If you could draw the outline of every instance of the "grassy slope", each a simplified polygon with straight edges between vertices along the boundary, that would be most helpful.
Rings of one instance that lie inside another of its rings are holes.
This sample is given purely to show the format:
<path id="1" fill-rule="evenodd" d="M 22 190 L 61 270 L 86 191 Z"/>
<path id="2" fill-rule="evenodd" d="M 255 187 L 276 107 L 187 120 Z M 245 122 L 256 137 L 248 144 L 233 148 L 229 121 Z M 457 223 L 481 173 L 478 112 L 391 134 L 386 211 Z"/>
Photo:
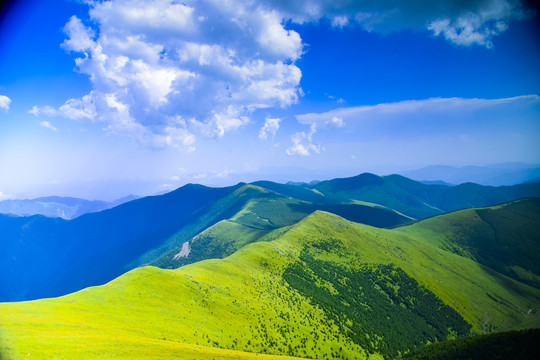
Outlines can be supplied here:
<path id="1" fill-rule="evenodd" d="M 281 275 L 294 264 L 299 264 L 299 254 L 307 251 L 314 258 L 352 269 L 360 269 L 370 264 L 392 264 L 400 268 L 461 314 L 477 333 L 487 328 L 497 331 L 539 326 L 537 315 L 527 315 L 528 309 L 540 307 L 540 291 L 491 272 L 473 261 L 415 240 L 397 231 L 381 229 L 349 222 L 333 214 L 316 212 L 292 227 L 274 241 L 249 244 L 224 260 L 208 260 L 173 270 L 165 270 L 149 267 L 135 269 L 104 286 L 86 289 L 74 294 L 55 299 L 46 299 L 30 302 L 0 304 L 0 324 L 2 333 L 1 352 L 5 357 L 31 353 L 27 358 L 87 358 L 99 355 L 111 358 L 130 358 L 151 359 L 164 356 L 169 357 L 172 351 L 191 351 L 186 357 L 198 358 L 194 351 L 201 351 L 201 357 L 229 354 L 214 348 L 280 355 L 289 354 L 302 357 L 363 358 L 367 355 L 332 322 L 321 308 L 289 286 Z M 322 246 L 331 238 L 334 246 Z M 400 326 L 390 321 L 387 326 Z"/>
<path id="2" fill-rule="evenodd" d="M 423 220 L 414 224 L 402 227 L 396 230 L 409 234 L 428 243 L 474 260 L 498 272 L 525 283 L 540 288 L 540 222 L 540 198 L 530 198 L 510 202 L 491 207 L 462 210 Z"/>
<path id="3" fill-rule="evenodd" d="M 244 185 L 212 206 L 212 209 L 224 206 L 219 204 L 229 204 L 234 202 L 242 206 L 228 206 L 238 212 L 228 211 L 230 218 L 221 221 L 203 231 L 204 227 L 199 225 L 206 224 L 199 221 L 188 227 L 189 231 L 182 229 L 164 244 L 173 244 L 177 245 L 150 262 L 151 265 L 167 269 L 172 269 L 206 259 L 226 257 L 247 244 L 257 241 L 268 241 L 274 238 L 282 232 L 281 228 L 293 225 L 315 211 L 322 210 L 333 212 L 350 220 L 381 227 L 407 223 L 410 219 L 389 209 L 358 204 L 318 204 L 292 198 L 255 185 Z M 184 242 L 189 242 L 191 253 L 186 257 L 175 257 L 181 250 Z M 194 226 L 198 226 L 199 233 L 193 231 Z M 152 256 L 148 256 L 147 260 L 152 260 Z"/>

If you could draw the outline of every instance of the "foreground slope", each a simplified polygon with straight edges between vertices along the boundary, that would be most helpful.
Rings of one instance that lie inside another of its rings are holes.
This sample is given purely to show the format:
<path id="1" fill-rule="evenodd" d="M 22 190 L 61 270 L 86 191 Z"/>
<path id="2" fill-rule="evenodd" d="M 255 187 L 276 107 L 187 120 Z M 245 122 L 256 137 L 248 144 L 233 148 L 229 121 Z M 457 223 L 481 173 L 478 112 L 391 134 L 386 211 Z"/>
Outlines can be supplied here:
<path id="1" fill-rule="evenodd" d="M 540 291 L 498 274 L 471 260 L 424 243 L 397 231 L 380 229 L 347 221 L 335 215 L 318 211 L 291 227 L 274 241 L 249 244 L 224 260 L 208 260 L 169 271 L 151 267 L 138 268 L 103 286 L 86 289 L 68 296 L 22 303 L 0 303 L 1 352 L 5 358 L 48 358 L 69 359 L 94 357 L 98 354 L 110 358 L 136 358 L 147 359 L 172 356 L 180 348 L 196 349 L 206 356 L 215 356 L 220 349 L 315 358 L 392 358 L 422 344 L 489 330 L 497 331 L 538 326 L 538 316 L 528 310 L 540 308 Z"/>
<path id="2" fill-rule="evenodd" d="M 505 203 L 492 207 L 468 209 L 454 212 L 423 220 L 413 224 L 399 228 L 398 230 L 424 240 L 428 243 L 476 261 L 500 273 L 533 286 L 540 288 L 540 198 L 528 198 Z"/>

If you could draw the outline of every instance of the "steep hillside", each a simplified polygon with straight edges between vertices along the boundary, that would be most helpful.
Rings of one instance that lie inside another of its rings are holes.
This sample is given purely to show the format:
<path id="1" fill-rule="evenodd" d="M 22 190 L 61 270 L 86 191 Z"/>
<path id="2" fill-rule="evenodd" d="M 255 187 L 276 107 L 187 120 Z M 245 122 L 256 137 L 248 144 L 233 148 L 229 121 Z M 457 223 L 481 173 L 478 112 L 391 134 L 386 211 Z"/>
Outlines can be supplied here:
<path id="1" fill-rule="evenodd" d="M 63 295 L 89 286 L 102 284 L 131 269 L 148 263 L 165 268 L 172 268 L 209 258 L 223 258 L 250 242 L 273 239 L 279 228 L 290 226 L 316 210 L 332 212 L 349 220 L 379 227 L 389 227 L 402 224 L 418 217 L 424 217 L 462 207 L 490 204 L 523 194 L 535 194 L 540 191 L 540 184 L 527 184 L 511 187 L 494 188 L 468 184 L 452 187 L 422 184 L 399 176 L 379 177 L 368 173 L 356 177 L 326 181 L 307 187 L 260 182 L 261 186 L 241 184 L 226 188 L 210 188 L 198 185 L 187 185 L 168 194 L 139 199 L 108 210 L 84 215 L 72 220 L 50 219 L 38 216 L 17 218 L 0 214 L 0 271 L 5 275 L 0 281 L 0 301 L 24 300 Z M 529 277 L 530 268 L 519 265 L 511 271 L 521 273 L 520 280 Z M 495 269 L 506 274 L 511 272 Z"/>
<path id="2" fill-rule="evenodd" d="M 285 228 L 296 223 L 317 210 L 332 212 L 349 220 L 379 227 L 387 227 L 409 222 L 410 219 L 388 209 L 356 204 L 318 204 L 296 199 L 253 185 L 246 185 L 224 198 L 224 202 L 242 198 L 246 199 L 241 210 L 228 219 L 223 220 L 204 231 L 188 239 L 184 238 L 181 245 L 165 253 L 149 264 L 163 268 L 172 269 L 202 260 L 214 258 L 224 258 L 247 244 L 257 241 L 269 241 L 274 239 L 286 230 Z"/>
<path id="3" fill-rule="evenodd" d="M 257 241 L 272 230 L 291 225 L 317 210 L 329 210 L 352 220 L 377 226 L 395 226 L 411 220 L 393 211 L 355 204 L 316 204 L 291 198 L 260 187 L 242 184 L 227 188 L 212 188 L 196 185 L 187 185 L 166 195 L 144 198 L 105 211 L 85 215 L 70 221 L 40 217 L 18 218 L 0 215 L 0 233 L 4 237 L 0 247 L 0 271 L 7 275 L 0 280 L 0 301 L 15 301 L 63 295 L 89 286 L 102 284 L 138 266 L 149 263 L 166 268 L 175 268 L 182 265 L 209 258 L 223 258 L 248 243 Z M 237 225 L 220 235 L 216 228 L 211 231 L 212 237 L 197 235 L 211 226 L 228 219 Z M 192 251 L 189 257 L 177 256 L 188 241 Z"/>
<path id="4" fill-rule="evenodd" d="M 355 200 L 379 204 L 398 211 L 408 216 L 419 219 L 441 214 L 445 212 L 466 208 L 493 205 L 525 197 L 540 197 L 540 184 L 536 183 L 497 187 L 484 186 L 471 183 L 467 183 L 456 186 L 428 185 L 417 182 L 398 175 L 393 175 L 381 177 L 367 173 L 354 177 L 324 181 L 315 185 L 312 189 L 335 201 L 348 202 Z"/>
<path id="5" fill-rule="evenodd" d="M 198 211 L 204 213 L 206 207 L 239 187 L 211 188 L 198 185 L 187 185 L 166 195 L 143 198 L 126 203 L 114 208 L 96 213 L 90 213 L 69 221 L 47 218 L 42 216 L 18 217 L 0 215 L 0 233 L 2 237 L 0 244 L 0 272 L 6 276 L 1 276 L 0 301 L 9 301 L 62 295 L 88 286 L 102 284 L 130 269 L 126 266 L 145 253 L 159 246 L 180 228 L 193 223 Z M 199 231 L 239 211 L 236 209 L 215 219 L 206 219 L 207 223 Z"/>
<path id="6" fill-rule="evenodd" d="M 462 210 L 423 220 L 408 226 L 403 227 L 398 230 L 414 236 L 436 246 L 476 261 L 498 272 L 525 283 L 540 288 L 540 198 L 530 198 L 510 202 L 491 207 Z"/>
<path id="7" fill-rule="evenodd" d="M 398 231 L 375 228 L 347 221 L 333 214 L 316 212 L 290 228 L 273 241 L 249 244 L 224 260 L 207 260 L 173 270 L 145 267 L 136 269 L 103 286 L 86 289 L 68 296 L 22 303 L 0 303 L 0 321 L 2 336 L 0 351 L 5 358 L 29 357 L 35 359 L 69 359 L 94 357 L 125 358 L 153 359 L 173 356 L 175 348 L 198 352 L 196 356 L 209 357 L 230 350 L 314 358 L 393 358 L 422 344 L 489 330 L 497 331 L 538 326 L 539 316 L 528 310 L 540 307 L 540 291 L 490 271 L 471 260 L 418 241 Z"/>

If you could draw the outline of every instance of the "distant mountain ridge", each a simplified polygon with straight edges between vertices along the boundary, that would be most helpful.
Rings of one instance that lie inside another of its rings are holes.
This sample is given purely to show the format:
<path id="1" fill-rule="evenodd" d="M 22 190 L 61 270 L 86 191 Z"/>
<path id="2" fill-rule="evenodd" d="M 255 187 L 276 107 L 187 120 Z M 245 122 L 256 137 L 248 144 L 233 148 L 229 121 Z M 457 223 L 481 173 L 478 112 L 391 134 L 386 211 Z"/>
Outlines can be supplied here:
<path id="1" fill-rule="evenodd" d="M 96 200 L 90 200 L 68 197 L 52 196 L 33 199 L 15 200 L 4 200 L 0 201 L 0 213 L 24 216 L 41 215 L 49 217 L 59 217 L 65 219 L 73 219 L 87 213 L 95 212 L 105 210 L 136 199 L 140 197 L 134 195 L 130 195 L 111 202 Z"/>
<path id="2" fill-rule="evenodd" d="M 450 211 L 473 207 L 488 206 L 526 197 L 540 197 L 540 183 L 532 183 L 498 187 L 484 186 L 472 183 L 465 183 L 457 186 L 429 185 L 418 182 L 399 175 L 378 176 L 369 173 L 365 173 L 354 177 L 323 181 L 310 188 L 326 198 L 335 201 L 363 201 L 378 204 L 393 209 L 416 219 L 420 219 L 441 214 Z"/>
<path id="3" fill-rule="evenodd" d="M 540 165 L 530 165 L 518 163 L 509 163 L 507 164 L 498 164 L 487 166 L 472 166 L 456 167 L 439 165 L 433 166 L 429 166 L 416 170 L 405 172 L 402 174 L 409 178 L 419 181 L 442 181 L 451 184 L 458 185 L 464 183 L 471 182 L 483 185 L 494 186 L 506 186 L 520 184 L 537 180 L 540 176 Z"/>

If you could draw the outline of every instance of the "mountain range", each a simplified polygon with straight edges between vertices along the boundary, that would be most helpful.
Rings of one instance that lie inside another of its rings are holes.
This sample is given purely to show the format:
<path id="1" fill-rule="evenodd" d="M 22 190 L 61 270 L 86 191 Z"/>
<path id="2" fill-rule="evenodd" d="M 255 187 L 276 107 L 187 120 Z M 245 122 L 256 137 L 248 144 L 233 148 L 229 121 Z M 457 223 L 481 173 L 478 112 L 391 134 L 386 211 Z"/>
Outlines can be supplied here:
<path id="1" fill-rule="evenodd" d="M 67 220 L 36 215 L 30 217 L 0 216 L 0 245 L 1 297 L 0 310 L 0 355 L 7 360 L 21 357 L 74 359 L 95 357 L 156 359 L 161 358 L 295 358 L 391 359 L 401 357 L 427 344 L 479 334 L 539 327 L 540 289 L 540 184 L 532 183 L 506 187 L 491 187 L 468 183 L 458 186 L 428 185 L 395 175 L 383 177 L 365 173 L 355 177 L 330 180 L 309 184 L 281 184 L 262 181 L 217 189 L 191 184 L 167 194 L 138 199 L 113 208 Z"/>
<path id="2" fill-rule="evenodd" d="M 529 182 L 537 182 L 540 175 L 540 166 L 520 163 L 505 163 L 501 164 L 496 164 L 485 166 L 472 166 L 456 167 L 439 165 L 429 166 L 416 170 L 404 172 L 403 175 L 412 179 L 420 181 L 439 181 L 450 184 L 460 184 L 468 182 L 472 182 L 484 185 L 495 186 L 503 186 L 512 185 Z"/>
<path id="3" fill-rule="evenodd" d="M 5 214 L 9 214 L 22 216 L 41 215 L 49 217 L 58 217 L 69 220 L 87 213 L 102 211 L 119 205 L 123 203 L 137 199 L 139 196 L 129 195 L 128 196 L 109 202 L 97 200 L 92 201 L 78 198 L 53 196 L 36 198 L 37 199 L 11 200 L 4 200 L 0 201 L 0 213 Z"/>

